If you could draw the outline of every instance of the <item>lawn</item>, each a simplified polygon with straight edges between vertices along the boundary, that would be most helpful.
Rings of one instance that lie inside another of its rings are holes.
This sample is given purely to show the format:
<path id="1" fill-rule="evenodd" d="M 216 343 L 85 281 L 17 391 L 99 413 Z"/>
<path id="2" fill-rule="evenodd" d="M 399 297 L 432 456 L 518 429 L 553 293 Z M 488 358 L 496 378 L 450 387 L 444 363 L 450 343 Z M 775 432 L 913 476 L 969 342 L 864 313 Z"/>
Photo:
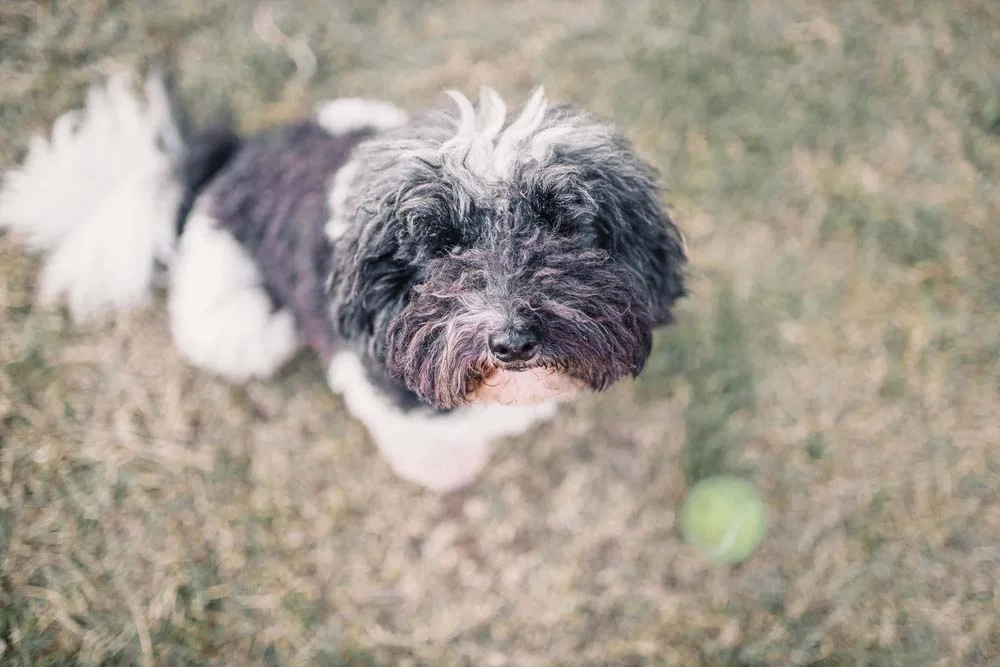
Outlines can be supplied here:
<path id="1" fill-rule="evenodd" d="M 0 235 L 0 664 L 11 667 L 88 665 L 547 666 L 895 666 L 1000 665 L 1000 6 L 993 0 L 632 0 L 451 0 L 308 0 L 267 3 L 235 0 L 4 0 L 0 7 L 0 168 L 15 165 L 31 136 L 81 100 L 87 84 L 118 67 L 138 71 L 167 62 L 198 120 L 227 111 L 248 131 L 308 112 L 318 100 L 347 95 L 376 96 L 415 110 L 441 101 L 447 87 L 474 93 L 486 83 L 518 102 L 540 81 L 554 99 L 573 101 L 615 120 L 663 174 L 669 202 L 690 243 L 691 291 L 671 329 L 661 333 L 644 377 L 565 408 L 557 420 L 503 447 L 476 486 L 442 498 L 396 480 L 308 357 L 298 360 L 276 380 L 234 388 L 186 366 L 171 346 L 162 305 L 113 322 L 76 329 L 61 312 L 32 305 L 38 262 Z M 674 517 L 691 482 L 725 470 L 756 483 L 770 510 L 770 530 L 757 554 L 738 567 L 713 566 L 679 539 Z"/>

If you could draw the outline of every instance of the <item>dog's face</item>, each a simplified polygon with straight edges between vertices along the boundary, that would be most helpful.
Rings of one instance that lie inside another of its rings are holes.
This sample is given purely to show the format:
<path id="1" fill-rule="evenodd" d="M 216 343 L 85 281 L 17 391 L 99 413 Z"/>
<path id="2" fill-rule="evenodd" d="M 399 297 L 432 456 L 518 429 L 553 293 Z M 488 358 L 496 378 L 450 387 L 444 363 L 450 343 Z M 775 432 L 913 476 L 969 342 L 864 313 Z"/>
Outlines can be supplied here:
<path id="1" fill-rule="evenodd" d="M 462 95 L 452 94 L 459 114 L 438 114 L 419 119 L 359 147 L 347 202 L 351 223 L 335 241 L 337 259 L 331 281 L 334 314 L 345 336 L 367 339 L 369 354 L 383 362 L 390 375 L 431 405 L 443 409 L 476 402 L 531 403 L 587 390 L 601 391 L 621 378 L 639 374 L 648 356 L 654 327 L 669 322 L 672 304 L 683 295 L 684 252 L 680 234 L 661 206 L 652 172 L 611 127 L 571 108 L 548 108 L 539 89 L 516 118 L 509 120 L 502 100 L 490 90 L 484 90 L 478 111 Z"/>

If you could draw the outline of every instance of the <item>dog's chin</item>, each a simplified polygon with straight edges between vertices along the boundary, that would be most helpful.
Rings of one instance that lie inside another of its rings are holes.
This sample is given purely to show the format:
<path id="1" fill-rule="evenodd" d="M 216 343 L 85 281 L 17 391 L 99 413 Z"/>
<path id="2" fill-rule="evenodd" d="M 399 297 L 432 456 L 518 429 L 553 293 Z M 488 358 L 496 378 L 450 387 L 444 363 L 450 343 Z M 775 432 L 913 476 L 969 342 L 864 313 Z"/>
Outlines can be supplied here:
<path id="1" fill-rule="evenodd" d="M 521 369 L 496 368 L 486 377 L 469 388 L 466 397 L 469 404 L 532 405 L 567 400 L 587 390 L 585 383 L 556 370 L 542 367 L 532 367 Z"/>

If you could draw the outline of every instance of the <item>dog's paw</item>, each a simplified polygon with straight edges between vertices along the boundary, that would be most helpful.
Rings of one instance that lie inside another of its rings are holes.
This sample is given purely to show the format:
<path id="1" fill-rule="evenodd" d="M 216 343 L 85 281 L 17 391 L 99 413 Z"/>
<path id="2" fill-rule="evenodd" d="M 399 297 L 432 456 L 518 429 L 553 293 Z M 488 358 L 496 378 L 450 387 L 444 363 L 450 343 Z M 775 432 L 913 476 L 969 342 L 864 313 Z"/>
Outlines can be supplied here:
<path id="1" fill-rule="evenodd" d="M 420 437 L 409 437 L 402 433 L 386 434 L 375 433 L 375 438 L 377 446 L 394 473 L 401 478 L 420 485 L 439 493 L 446 493 L 469 485 L 474 482 L 490 459 L 492 447 L 489 442 L 441 440 L 437 441 Z"/>

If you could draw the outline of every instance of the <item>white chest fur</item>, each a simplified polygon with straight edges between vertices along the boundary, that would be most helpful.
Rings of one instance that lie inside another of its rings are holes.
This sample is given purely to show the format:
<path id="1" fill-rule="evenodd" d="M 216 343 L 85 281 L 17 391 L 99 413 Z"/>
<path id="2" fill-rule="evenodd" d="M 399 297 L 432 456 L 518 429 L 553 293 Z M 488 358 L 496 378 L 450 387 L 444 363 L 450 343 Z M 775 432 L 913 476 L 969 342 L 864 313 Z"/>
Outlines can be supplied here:
<path id="1" fill-rule="evenodd" d="M 531 405 L 475 405 L 458 409 L 442 415 L 421 411 L 403 412 L 369 381 L 359 358 L 354 353 L 342 352 L 334 356 L 328 369 L 328 381 L 331 388 L 342 395 L 345 404 L 351 414 L 366 426 L 374 442 L 395 473 L 403 478 L 443 493 L 470 484 L 489 460 L 493 445 L 497 440 L 525 433 L 530 427 L 555 415 L 558 406 L 553 402 Z"/>

